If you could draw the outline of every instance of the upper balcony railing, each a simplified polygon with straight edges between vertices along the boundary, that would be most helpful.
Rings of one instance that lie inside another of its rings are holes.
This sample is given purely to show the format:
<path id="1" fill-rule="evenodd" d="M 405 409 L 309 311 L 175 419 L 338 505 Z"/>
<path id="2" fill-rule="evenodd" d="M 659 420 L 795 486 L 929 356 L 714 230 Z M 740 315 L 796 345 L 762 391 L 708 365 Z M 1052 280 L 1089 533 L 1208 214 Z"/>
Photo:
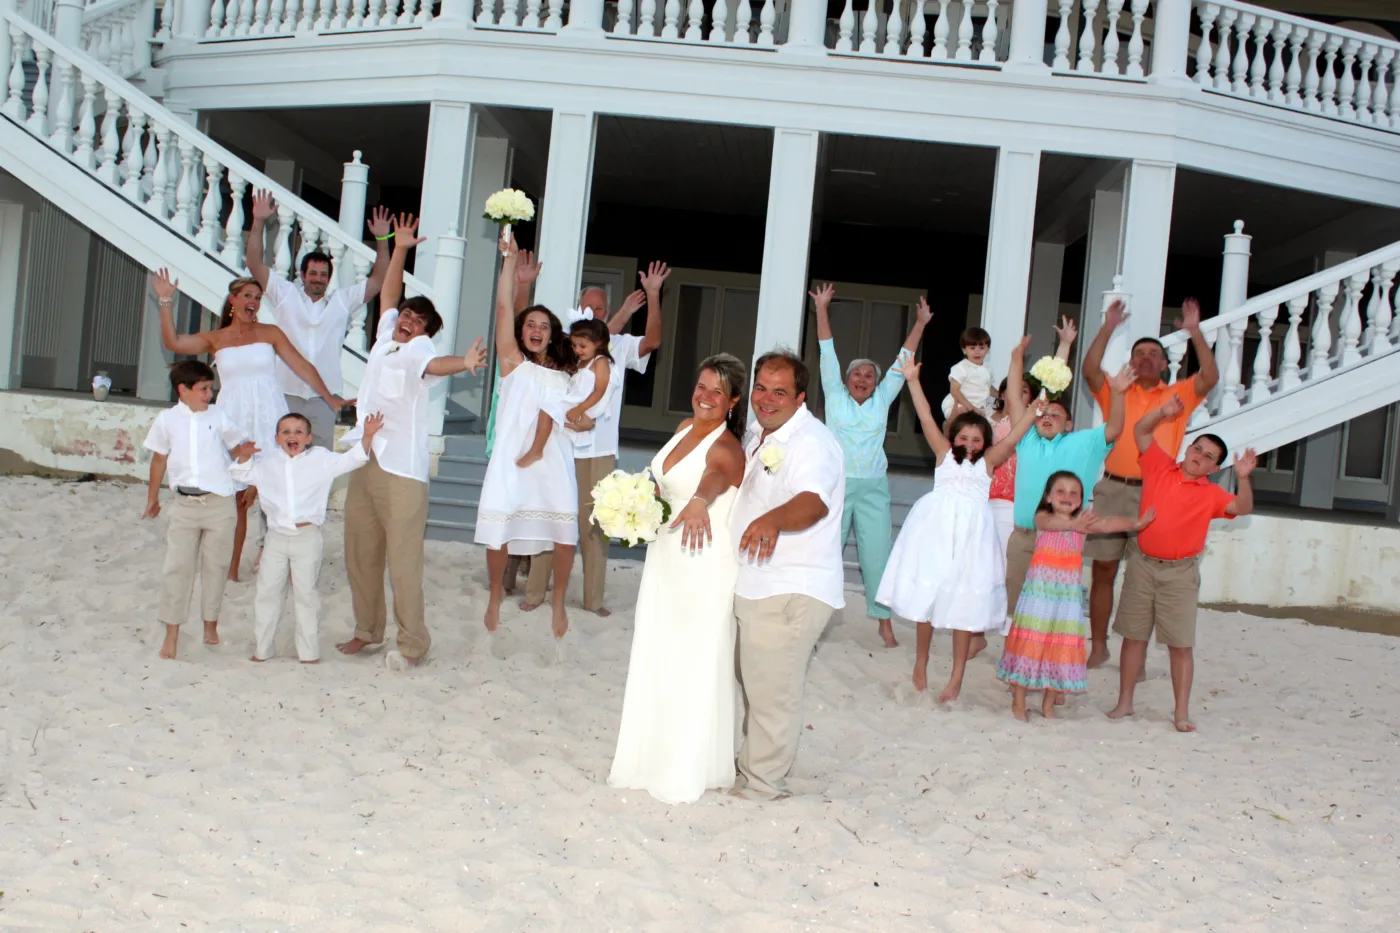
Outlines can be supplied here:
<path id="1" fill-rule="evenodd" d="M 398 30 L 442 36 L 449 29 L 525 34 L 561 44 L 585 37 L 676 47 L 676 54 L 689 55 L 716 48 L 809 53 L 834 59 L 866 59 L 977 70 L 1145 81 L 1227 96 L 1257 104 L 1391 132 L 1400 131 L 1400 42 L 1229 0 L 847 0 L 830 6 L 823 0 L 447 0 L 115 0 L 86 3 L 83 46 L 103 63 L 128 73 L 150 62 L 150 48 L 176 38 L 204 44 L 291 38 L 314 41 L 357 33 Z M 32 21 L 52 6 L 53 0 L 30 0 Z"/>

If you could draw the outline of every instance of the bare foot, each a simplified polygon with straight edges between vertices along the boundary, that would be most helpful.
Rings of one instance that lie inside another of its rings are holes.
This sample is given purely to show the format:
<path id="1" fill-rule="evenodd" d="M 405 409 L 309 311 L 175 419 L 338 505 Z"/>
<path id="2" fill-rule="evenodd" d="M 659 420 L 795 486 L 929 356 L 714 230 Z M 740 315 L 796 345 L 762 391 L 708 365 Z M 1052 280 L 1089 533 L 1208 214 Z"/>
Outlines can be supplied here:
<path id="1" fill-rule="evenodd" d="M 203 643 L 210 645 L 218 645 L 220 642 L 217 630 L 217 621 L 206 621 L 204 623 L 204 630 Z"/>
<path id="2" fill-rule="evenodd" d="M 538 608 L 543 603 L 539 602 L 532 602 L 527 599 L 522 601 L 519 605 L 521 610 L 525 612 L 530 612 Z M 495 629 L 489 629 L 493 631 Z"/>
<path id="3" fill-rule="evenodd" d="M 257 663 L 264 663 L 267 659 L 257 657 L 256 655 L 250 656 L 250 661 Z"/>
<path id="4" fill-rule="evenodd" d="M 960 694 L 961 682 L 950 680 L 943 689 L 938 698 L 940 703 L 947 703 L 957 700 Z"/>
<path id="5" fill-rule="evenodd" d="M 568 630 L 569 624 L 568 616 L 562 606 L 558 606 L 553 610 L 552 629 L 553 633 L 556 640 L 562 639 Z"/>
<path id="6" fill-rule="evenodd" d="M 370 645 L 371 643 L 355 637 L 344 643 L 336 645 L 337 650 L 346 655 L 353 655 L 357 654 Z"/>
<path id="7" fill-rule="evenodd" d="M 1054 706 L 1065 706 L 1066 700 L 1064 693 L 1056 691 L 1055 693 Z"/>
<path id="8" fill-rule="evenodd" d="M 314 665 L 319 663 L 319 659 L 314 659 L 312 660 L 301 660 L 300 663 L 304 665 Z M 258 660 L 257 658 L 253 660 Z"/>
<path id="9" fill-rule="evenodd" d="M 516 461 L 517 468 L 526 468 L 541 460 L 543 455 L 530 451 L 520 457 Z"/>
<path id="10" fill-rule="evenodd" d="M 1121 703 L 1106 714 L 1110 719 L 1119 720 L 1125 718 L 1134 716 L 1134 710 L 1131 704 L 1125 706 Z"/>
<path id="11" fill-rule="evenodd" d="M 1055 706 L 1060 705 L 1063 701 L 1062 695 L 1056 691 L 1046 690 L 1042 701 L 1042 715 L 1047 719 L 1054 718 L 1055 712 Z"/>
<path id="12" fill-rule="evenodd" d="M 898 643 L 893 632 L 891 619 L 879 619 L 879 633 L 884 643 L 885 647 L 890 648 L 898 647 Z"/>
<path id="13" fill-rule="evenodd" d="M 484 622 L 487 632 L 492 633 L 496 632 L 498 628 L 500 619 L 500 605 L 498 600 L 490 600 L 486 609 L 484 618 Z"/>
<path id="14" fill-rule="evenodd" d="M 422 661 L 422 657 L 412 658 L 406 657 L 397 650 L 389 650 L 385 656 L 385 663 L 387 668 L 391 671 L 401 672 L 419 666 Z"/>
<path id="15" fill-rule="evenodd" d="M 987 648 L 988 643 L 984 634 L 974 634 L 970 645 L 968 657 L 969 661 L 977 657 L 981 652 Z"/>
<path id="16" fill-rule="evenodd" d="M 1022 722 L 1029 722 L 1028 712 L 1025 704 L 1023 700 L 1013 699 L 1011 710 L 1013 717 Z"/>
<path id="17" fill-rule="evenodd" d="M 1183 733 L 1188 733 L 1196 731 L 1196 726 L 1187 717 L 1177 716 L 1174 723 L 1176 731 Z"/>
<path id="18" fill-rule="evenodd" d="M 590 611 L 594 612 L 597 616 L 605 618 L 612 615 L 612 611 L 605 607 L 600 607 Z"/>
<path id="19" fill-rule="evenodd" d="M 913 670 L 913 684 L 916 691 L 923 692 L 927 690 L 927 677 L 926 668 L 918 666 Z"/>
<path id="20" fill-rule="evenodd" d="M 1093 640 L 1091 644 L 1086 666 L 1090 669 L 1096 669 L 1100 667 L 1109 659 L 1110 655 L 1106 641 Z"/>
<path id="21" fill-rule="evenodd" d="M 178 647 L 179 626 L 166 624 L 166 632 L 162 646 L 159 652 L 159 657 L 163 659 L 176 659 Z"/>

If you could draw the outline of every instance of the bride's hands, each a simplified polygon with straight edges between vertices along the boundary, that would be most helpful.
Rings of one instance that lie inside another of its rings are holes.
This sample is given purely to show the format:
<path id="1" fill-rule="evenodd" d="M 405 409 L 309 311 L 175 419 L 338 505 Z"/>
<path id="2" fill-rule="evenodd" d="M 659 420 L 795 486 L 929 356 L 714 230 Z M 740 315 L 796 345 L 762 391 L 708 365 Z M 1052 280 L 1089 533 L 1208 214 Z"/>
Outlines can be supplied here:
<path id="1" fill-rule="evenodd" d="M 681 510 L 669 527 L 673 529 L 682 527 L 681 547 L 694 553 L 702 550 L 704 546 L 712 541 L 712 532 L 709 519 L 708 504 L 698 496 L 694 496 Z"/>

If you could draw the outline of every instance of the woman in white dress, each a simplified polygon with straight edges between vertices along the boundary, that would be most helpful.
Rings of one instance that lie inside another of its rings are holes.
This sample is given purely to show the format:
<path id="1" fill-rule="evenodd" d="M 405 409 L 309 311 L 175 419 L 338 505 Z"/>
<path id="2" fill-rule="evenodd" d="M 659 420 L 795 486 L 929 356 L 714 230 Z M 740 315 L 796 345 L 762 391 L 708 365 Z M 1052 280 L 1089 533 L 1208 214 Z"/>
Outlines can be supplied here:
<path id="1" fill-rule="evenodd" d="M 735 780 L 735 713 L 738 688 L 734 671 L 735 624 L 732 599 L 739 566 L 729 528 L 730 513 L 743 477 L 745 458 L 739 438 L 744 426 L 743 388 L 748 380 L 744 365 L 734 356 L 719 354 L 702 362 L 692 398 L 693 414 L 654 458 L 650 467 L 662 498 L 671 505 L 673 521 L 648 548 L 635 611 L 634 634 L 615 757 L 608 783 L 616 787 L 644 790 L 665 803 L 694 802 L 708 788 L 729 788 Z"/>
<path id="2" fill-rule="evenodd" d="M 182 335 L 176 332 L 173 310 L 178 281 L 171 279 L 167 269 L 159 269 L 151 280 L 159 300 L 163 344 L 167 350 L 179 354 L 195 355 L 212 354 L 220 382 L 217 404 L 263 450 L 275 445 L 276 423 L 288 410 L 275 374 L 274 359 L 279 357 L 337 411 L 347 402 L 329 392 L 315 368 L 303 357 L 279 327 L 258 322 L 256 317 L 262 298 L 262 289 L 254 278 L 238 278 L 231 282 L 217 329 Z M 256 488 L 241 486 L 237 500 L 237 521 L 228 579 L 237 582 L 242 549 L 246 537 L 248 509 L 256 497 Z"/>
<path id="3" fill-rule="evenodd" d="M 534 556 L 553 550 L 552 630 L 556 639 L 562 639 L 569 628 L 563 600 L 579 537 L 577 484 L 573 451 L 576 426 L 568 425 L 566 413 L 590 394 L 594 385 L 591 372 L 575 373 L 576 363 L 571 343 L 558 318 L 544 306 L 530 306 L 517 315 L 514 311 L 516 244 L 514 238 L 501 242 L 504 259 L 497 288 L 496 353 L 500 383 L 495 418 L 495 438 L 480 494 L 474 541 L 486 547 L 490 594 L 484 620 L 487 632 L 495 632 L 499 624 L 505 567 L 510 556 Z M 515 462 L 532 447 L 542 411 L 555 423 L 540 459 L 523 468 Z"/>

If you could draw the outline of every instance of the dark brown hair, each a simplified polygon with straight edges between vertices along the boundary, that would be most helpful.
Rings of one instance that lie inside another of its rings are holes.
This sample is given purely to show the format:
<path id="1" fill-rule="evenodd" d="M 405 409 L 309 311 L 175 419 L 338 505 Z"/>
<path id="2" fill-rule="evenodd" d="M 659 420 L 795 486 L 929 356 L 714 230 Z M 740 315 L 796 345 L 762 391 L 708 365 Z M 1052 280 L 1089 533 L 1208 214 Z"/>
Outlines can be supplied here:
<path id="1" fill-rule="evenodd" d="M 570 336 L 582 336 L 594 343 L 597 348 L 596 354 L 612 362 L 613 358 L 610 352 L 610 333 L 607 326 L 603 321 L 595 319 L 584 319 L 576 322 L 572 325 L 569 332 Z"/>
<path id="2" fill-rule="evenodd" d="M 1055 482 L 1061 479 L 1071 479 L 1080 487 L 1081 505 L 1071 513 L 1071 517 L 1077 517 L 1083 509 L 1084 501 L 1083 481 L 1073 471 L 1061 470 L 1052 473 L 1048 479 L 1040 500 L 1036 508 L 1037 513 L 1043 512 L 1053 515 L 1053 507 L 1048 500 Z"/>
<path id="3" fill-rule="evenodd" d="M 199 382 L 214 382 L 215 374 L 212 368 L 203 361 L 191 359 L 178 361 L 169 366 L 169 378 L 173 389 L 183 386 L 187 389 L 192 389 Z"/>
<path id="4" fill-rule="evenodd" d="M 765 367 L 774 363 L 790 368 L 793 374 L 795 392 L 799 395 L 805 395 L 809 381 L 809 371 L 803 360 L 792 351 L 781 347 L 760 356 L 756 361 L 753 370 L 755 377 Z"/>
<path id="5" fill-rule="evenodd" d="M 983 328 L 974 326 L 968 328 L 961 333 L 959 341 L 961 350 L 972 346 L 983 345 L 990 346 L 991 340 L 990 334 Z"/>
<path id="6" fill-rule="evenodd" d="M 399 302 L 397 310 L 401 313 L 405 311 L 411 312 L 424 319 L 425 332 L 430 338 L 435 336 L 442 328 L 442 320 L 431 300 L 421 296 L 416 296 Z"/>
<path id="7" fill-rule="evenodd" d="M 525 321 L 531 313 L 542 313 L 547 316 L 551 330 L 550 337 L 544 351 L 545 360 L 556 369 L 571 373 L 577 369 L 577 358 L 558 317 L 544 305 L 531 305 L 515 316 L 514 333 L 516 343 L 522 354 L 528 358 L 523 337 L 523 329 Z"/>
<path id="8" fill-rule="evenodd" d="M 302 422 L 308 433 L 314 433 L 312 424 L 308 417 L 298 412 L 289 412 L 278 419 L 276 426 L 276 430 L 280 431 L 280 427 L 283 422 L 290 419 L 298 420 Z"/>
<path id="9" fill-rule="evenodd" d="M 951 442 L 964 427 L 971 426 L 978 428 L 983 438 L 983 449 L 971 456 L 971 462 L 975 463 L 979 461 L 986 452 L 993 444 L 992 428 L 989 421 L 983 416 L 975 412 L 963 412 L 953 418 L 947 429 L 947 434 Z M 951 449 L 956 462 L 961 463 L 970 456 L 968 451 L 960 445 L 954 445 Z"/>

